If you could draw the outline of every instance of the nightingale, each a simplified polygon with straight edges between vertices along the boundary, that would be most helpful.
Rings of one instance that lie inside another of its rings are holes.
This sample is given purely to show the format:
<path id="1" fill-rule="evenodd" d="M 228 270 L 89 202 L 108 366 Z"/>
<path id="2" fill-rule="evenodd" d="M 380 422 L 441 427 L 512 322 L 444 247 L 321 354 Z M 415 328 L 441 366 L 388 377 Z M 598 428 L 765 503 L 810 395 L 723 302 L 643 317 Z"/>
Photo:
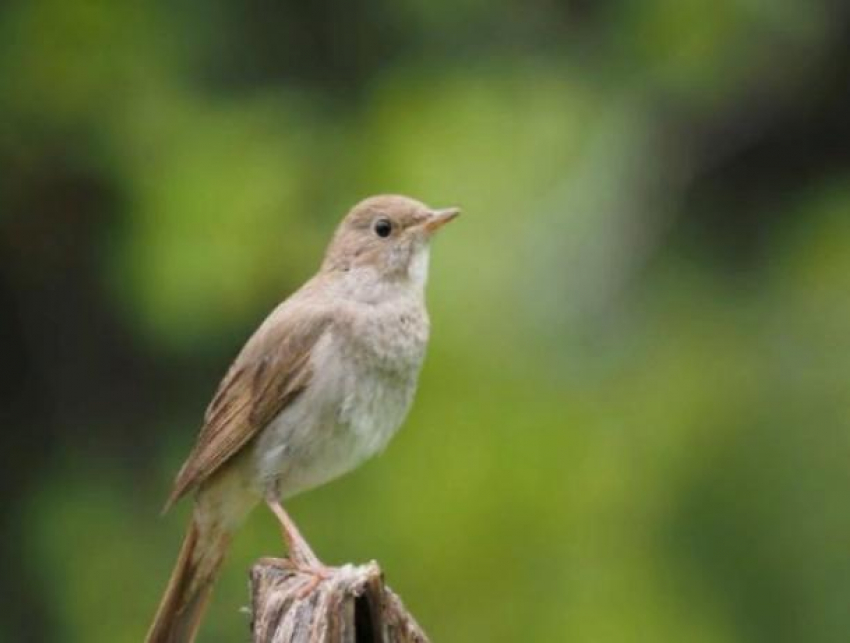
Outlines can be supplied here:
<path id="1" fill-rule="evenodd" d="M 424 296 L 429 264 L 429 247 L 434 233 L 459 214 L 458 208 L 432 209 L 417 200 L 397 195 L 381 195 L 365 199 L 353 207 L 338 226 L 316 275 L 274 309 L 249 339 L 225 375 L 207 409 L 197 441 L 178 474 L 164 512 L 185 495 L 194 494 L 194 508 L 178 559 L 146 639 L 148 643 L 182 643 L 194 641 L 206 603 L 233 534 L 256 505 L 263 501 L 280 521 L 290 563 L 321 582 L 328 572 L 281 505 L 282 500 L 341 476 L 384 448 L 404 420 L 412 403 L 429 336 L 429 321 Z"/>

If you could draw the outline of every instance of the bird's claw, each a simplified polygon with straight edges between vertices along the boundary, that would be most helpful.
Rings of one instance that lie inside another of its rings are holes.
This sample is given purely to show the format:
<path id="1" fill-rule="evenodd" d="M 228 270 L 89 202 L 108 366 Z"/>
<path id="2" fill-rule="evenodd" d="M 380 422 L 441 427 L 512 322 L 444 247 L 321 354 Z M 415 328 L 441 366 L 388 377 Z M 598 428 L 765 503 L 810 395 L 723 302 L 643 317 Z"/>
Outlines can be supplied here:
<path id="1" fill-rule="evenodd" d="M 320 583 L 332 577 L 333 573 L 333 569 L 322 564 L 322 562 L 315 565 L 304 566 L 296 564 L 293 568 L 304 575 L 308 575 L 311 577 L 304 587 L 298 591 L 297 596 L 298 600 L 303 600 L 308 596 L 318 587 Z"/>

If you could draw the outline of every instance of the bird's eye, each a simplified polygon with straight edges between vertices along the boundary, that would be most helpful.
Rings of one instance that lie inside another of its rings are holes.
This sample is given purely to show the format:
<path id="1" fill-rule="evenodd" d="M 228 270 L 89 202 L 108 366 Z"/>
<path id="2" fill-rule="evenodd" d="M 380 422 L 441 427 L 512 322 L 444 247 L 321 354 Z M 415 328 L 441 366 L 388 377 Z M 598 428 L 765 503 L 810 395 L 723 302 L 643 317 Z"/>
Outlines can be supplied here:
<path id="1" fill-rule="evenodd" d="M 375 222 L 374 226 L 374 230 L 376 234 L 380 237 L 385 238 L 391 234 L 392 230 L 392 222 L 388 219 L 384 218 L 380 218 Z"/>

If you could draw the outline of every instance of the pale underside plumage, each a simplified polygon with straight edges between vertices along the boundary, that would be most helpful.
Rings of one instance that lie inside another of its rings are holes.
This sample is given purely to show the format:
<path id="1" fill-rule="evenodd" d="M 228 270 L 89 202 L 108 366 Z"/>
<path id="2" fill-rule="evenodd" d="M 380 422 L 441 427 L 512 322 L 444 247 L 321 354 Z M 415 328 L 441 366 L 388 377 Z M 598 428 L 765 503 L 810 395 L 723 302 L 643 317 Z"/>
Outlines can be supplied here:
<path id="1" fill-rule="evenodd" d="M 263 488 L 274 482 L 286 498 L 342 475 L 382 449 L 402 423 L 412 402 L 427 337 L 427 322 L 411 323 L 412 319 L 424 317 L 414 312 L 422 306 L 414 300 L 400 297 L 377 306 L 342 316 L 345 322 L 331 324 L 313 348 L 310 361 L 312 375 L 310 383 L 300 396 L 278 414 L 258 438 L 253 452 L 255 467 Z"/>

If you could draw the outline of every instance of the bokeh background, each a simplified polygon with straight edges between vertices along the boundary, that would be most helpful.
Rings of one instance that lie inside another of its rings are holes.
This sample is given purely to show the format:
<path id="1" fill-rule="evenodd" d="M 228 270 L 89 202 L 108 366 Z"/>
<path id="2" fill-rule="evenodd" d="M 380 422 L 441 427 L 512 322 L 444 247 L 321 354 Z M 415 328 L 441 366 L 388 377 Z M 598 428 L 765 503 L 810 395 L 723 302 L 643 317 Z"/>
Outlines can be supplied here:
<path id="1" fill-rule="evenodd" d="M 205 406 L 231 358 L 266 313 L 314 271 L 334 225 L 351 204 L 374 192 L 399 192 L 466 211 L 435 243 L 429 292 L 434 334 L 415 409 L 387 453 L 346 478 L 292 501 L 290 510 L 322 556 L 331 563 L 376 559 L 435 642 L 847 642 L 850 618 L 850 17 L 846 3 L 817 0 L 684 0 L 232 1 L 16 0 L 0 8 L 0 341 L 2 396 L 0 639 L 7 641 L 132 642 L 142 639 L 179 547 L 189 503 L 158 517 L 173 476 L 193 442 Z M 255 558 L 283 551 L 274 520 L 258 510 L 238 538 L 202 630 L 203 641 L 248 640 L 246 569 Z"/>

